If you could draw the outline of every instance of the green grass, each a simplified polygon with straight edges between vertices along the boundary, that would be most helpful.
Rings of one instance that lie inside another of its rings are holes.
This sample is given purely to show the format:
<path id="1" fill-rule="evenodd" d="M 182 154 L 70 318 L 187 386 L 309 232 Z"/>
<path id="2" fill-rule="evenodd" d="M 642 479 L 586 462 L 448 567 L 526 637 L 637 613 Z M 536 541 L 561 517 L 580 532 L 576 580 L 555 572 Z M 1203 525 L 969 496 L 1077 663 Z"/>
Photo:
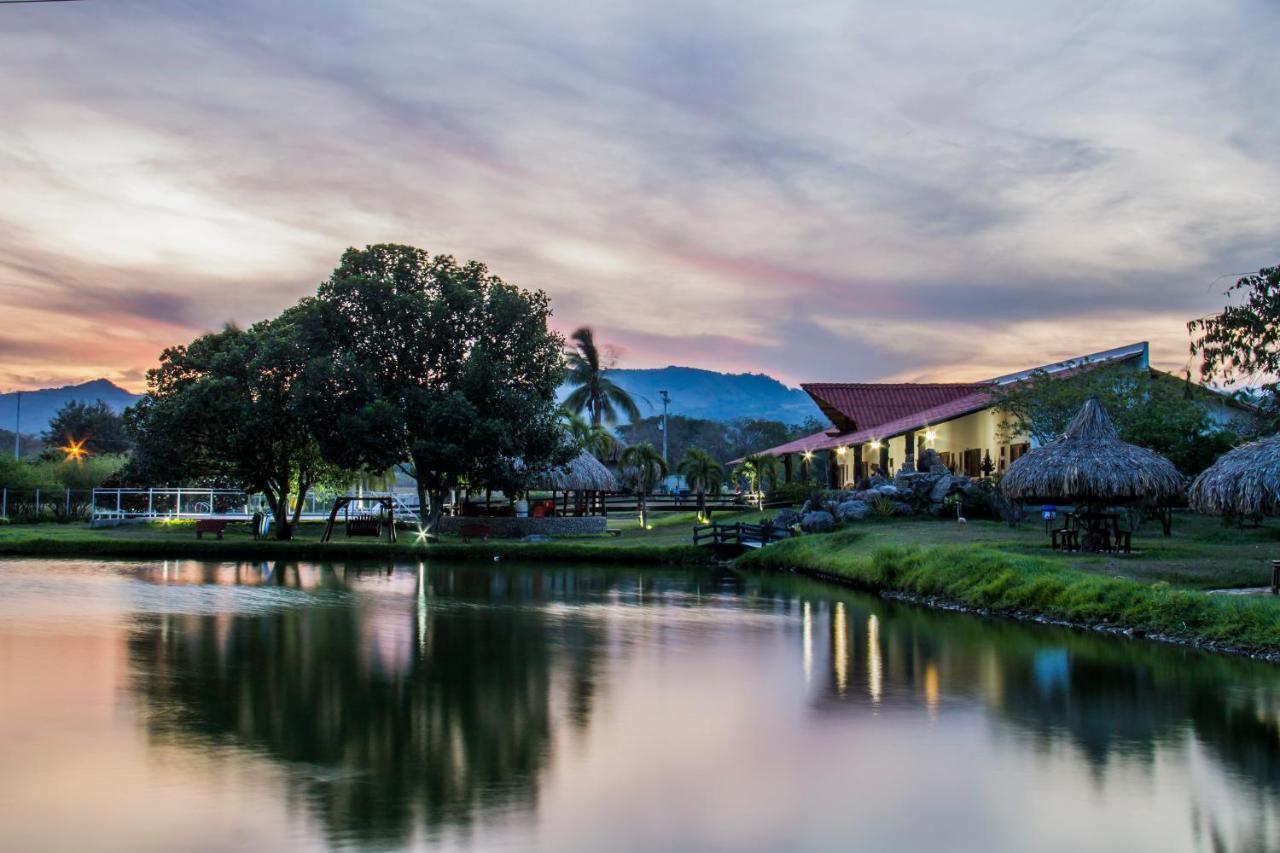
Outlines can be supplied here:
<path id="1" fill-rule="evenodd" d="M 142 524 L 93 529 L 80 524 L 0 525 L 0 555 L 207 558 L 346 559 L 491 559 L 496 556 L 506 559 L 567 562 L 692 564 L 708 562 L 710 554 L 691 545 L 692 515 L 687 526 L 673 524 L 650 531 L 640 530 L 636 524 L 617 519 L 621 535 L 558 537 L 542 544 L 498 539 L 464 544 L 458 537 L 444 537 L 439 543 L 420 543 L 414 534 L 402 531 L 396 545 L 364 538 L 348 539 L 338 530 L 330 543 L 321 543 L 322 523 L 300 524 L 293 541 L 254 540 L 247 524 L 229 524 L 221 541 L 209 536 L 196 540 L 193 522 Z"/>
<path id="2" fill-rule="evenodd" d="M 865 589 L 940 598 L 972 608 L 1013 615 L 1031 615 L 1089 626 L 1105 624 L 1259 653 L 1280 654 L 1280 603 L 1270 597 L 1207 595 L 1202 590 L 1208 586 L 1258 585 L 1269 580 L 1269 556 L 1280 556 L 1280 544 L 1269 530 L 1224 530 L 1215 519 L 1176 518 L 1174 536 L 1165 541 L 1156 525 L 1143 528 L 1134 544 L 1142 553 L 1129 556 L 1058 555 L 1045 547 L 1043 529 L 1012 530 L 999 524 L 907 521 L 861 524 L 831 534 L 800 537 L 739 558 L 738 564 L 745 569 L 794 569 L 831 577 Z"/>

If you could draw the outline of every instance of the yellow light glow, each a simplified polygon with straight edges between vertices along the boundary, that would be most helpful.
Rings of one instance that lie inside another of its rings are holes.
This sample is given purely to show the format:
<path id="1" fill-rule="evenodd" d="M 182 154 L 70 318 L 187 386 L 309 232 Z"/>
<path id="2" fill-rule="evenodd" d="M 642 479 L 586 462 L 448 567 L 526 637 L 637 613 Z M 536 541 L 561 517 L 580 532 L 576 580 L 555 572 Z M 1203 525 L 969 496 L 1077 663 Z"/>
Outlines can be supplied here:
<path id="1" fill-rule="evenodd" d="M 69 437 L 68 444 L 60 449 L 64 452 L 66 461 L 79 461 L 88 455 L 88 451 L 84 448 L 85 440 L 77 441 Z"/>
<path id="2" fill-rule="evenodd" d="M 814 454 L 810 451 L 806 451 L 802 454 L 805 460 L 812 460 Z"/>
<path id="3" fill-rule="evenodd" d="M 925 434 L 926 441 L 932 442 L 936 440 L 937 436 L 936 431 L 932 430 L 927 430 Z"/>
<path id="4" fill-rule="evenodd" d="M 881 443 L 877 440 L 873 440 L 870 444 L 871 449 L 878 449 L 881 447 Z"/>
<path id="5" fill-rule="evenodd" d="M 847 451 L 846 447 L 841 446 L 836 449 L 837 455 L 843 457 Z"/>

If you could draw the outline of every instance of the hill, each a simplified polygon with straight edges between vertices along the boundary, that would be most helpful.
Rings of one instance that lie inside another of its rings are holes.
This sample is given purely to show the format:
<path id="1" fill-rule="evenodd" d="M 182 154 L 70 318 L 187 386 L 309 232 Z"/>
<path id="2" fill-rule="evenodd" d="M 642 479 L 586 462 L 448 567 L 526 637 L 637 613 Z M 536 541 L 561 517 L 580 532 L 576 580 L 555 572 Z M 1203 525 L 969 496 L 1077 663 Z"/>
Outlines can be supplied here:
<path id="1" fill-rule="evenodd" d="M 100 399 L 107 403 L 114 411 L 119 412 L 135 402 L 139 396 L 124 389 L 105 379 L 97 379 L 77 385 L 21 392 L 21 431 L 25 434 L 37 435 L 45 430 L 49 422 L 61 407 L 71 401 L 93 403 Z M 0 426 L 11 431 L 14 427 L 18 392 L 0 394 Z"/>
<path id="2" fill-rule="evenodd" d="M 662 405 L 659 390 L 666 390 L 672 398 L 668 412 L 694 418 L 723 421 L 745 418 L 769 419 L 799 425 L 810 417 L 825 421 L 819 410 L 802 390 L 788 387 L 778 380 L 767 375 L 749 373 L 731 374 L 689 367 L 669 366 L 655 369 L 614 369 L 608 371 L 608 376 L 634 396 L 644 416 L 662 413 Z M 561 397 L 568 393 L 562 388 Z"/>

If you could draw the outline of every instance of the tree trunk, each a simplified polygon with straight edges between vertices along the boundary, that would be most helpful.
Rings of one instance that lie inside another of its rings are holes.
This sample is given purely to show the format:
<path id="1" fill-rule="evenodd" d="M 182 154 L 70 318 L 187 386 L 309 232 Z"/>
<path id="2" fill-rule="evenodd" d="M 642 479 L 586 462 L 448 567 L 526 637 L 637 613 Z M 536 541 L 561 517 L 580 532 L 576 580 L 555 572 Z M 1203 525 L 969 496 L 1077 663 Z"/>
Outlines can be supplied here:
<path id="1" fill-rule="evenodd" d="M 300 481 L 300 488 L 292 516 L 292 526 L 295 530 L 299 523 L 304 503 L 310 484 L 305 481 Z"/>
<path id="2" fill-rule="evenodd" d="M 264 492 L 276 523 L 275 538 L 282 541 L 291 539 L 292 530 L 288 510 L 288 489 L 274 489 L 267 487 Z"/>
<path id="3" fill-rule="evenodd" d="M 706 496 L 705 491 L 700 487 L 697 492 L 698 515 L 700 520 L 706 518 Z"/>
<path id="4" fill-rule="evenodd" d="M 427 517 L 427 529 L 431 534 L 439 535 L 439 522 L 443 512 L 444 496 L 444 489 L 432 489 L 429 493 L 430 509 Z"/>
<path id="5" fill-rule="evenodd" d="M 415 482 L 418 500 L 418 514 L 420 523 L 425 525 L 428 519 L 427 513 L 429 505 L 434 511 L 436 501 L 432 500 L 428 505 L 428 492 L 425 484 L 421 479 L 415 478 Z"/>
<path id="6" fill-rule="evenodd" d="M 639 495 L 640 521 L 640 526 L 647 529 L 647 495 L 645 492 L 641 491 Z"/>

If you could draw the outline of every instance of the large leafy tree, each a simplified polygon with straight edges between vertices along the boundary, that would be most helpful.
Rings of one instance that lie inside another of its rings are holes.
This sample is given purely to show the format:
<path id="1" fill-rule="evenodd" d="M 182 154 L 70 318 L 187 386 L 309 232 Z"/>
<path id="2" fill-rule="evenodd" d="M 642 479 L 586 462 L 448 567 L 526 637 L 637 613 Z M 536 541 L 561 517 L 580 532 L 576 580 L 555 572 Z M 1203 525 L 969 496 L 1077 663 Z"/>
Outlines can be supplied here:
<path id="1" fill-rule="evenodd" d="M 264 495 L 276 520 L 276 538 L 289 539 L 308 491 L 322 481 L 341 479 L 341 472 L 325 462 L 313 434 L 302 379 L 310 357 L 307 334 L 314 321 L 306 305 L 287 310 L 278 319 L 260 322 L 246 331 L 233 327 L 197 338 L 188 345 L 169 348 L 162 353 L 159 367 L 147 372 L 148 392 L 128 413 L 128 424 L 137 446 L 127 477 L 151 483 L 197 481 L 230 485 Z"/>
<path id="2" fill-rule="evenodd" d="M 93 403 L 78 401 L 69 401 L 55 414 L 41 438 L 46 447 L 44 457 L 52 459 L 62 459 L 61 448 L 73 445 L 79 446 L 91 456 L 126 453 L 131 447 L 132 443 L 126 430 L 123 418 L 101 399 Z"/>
<path id="3" fill-rule="evenodd" d="M 596 343 L 592 329 L 582 326 L 571 335 L 573 346 L 566 354 L 568 371 L 566 380 L 574 388 L 565 401 L 564 406 L 573 412 L 586 412 L 593 426 L 599 426 L 603 423 L 616 423 L 619 419 L 619 413 L 634 421 L 640 418 L 639 409 L 628 392 L 608 378 L 607 373 L 609 366 Z"/>
<path id="4" fill-rule="evenodd" d="M 723 466 L 708 452 L 699 448 L 688 448 L 677 466 L 677 472 L 684 476 L 689 487 L 695 490 L 697 498 L 698 517 L 705 517 L 706 509 L 706 496 L 708 492 L 717 493 L 723 483 L 725 471 Z"/>
<path id="5" fill-rule="evenodd" d="M 642 527 L 648 527 L 647 498 L 667 474 L 667 464 L 661 454 L 652 444 L 645 442 L 627 447 L 621 455 L 621 462 L 627 478 L 631 481 L 637 493 L 639 508 L 639 520 Z"/>
<path id="6" fill-rule="evenodd" d="M 313 359 L 308 373 L 314 425 L 326 456 L 341 465 L 379 470 L 400 464 L 417 479 L 420 505 L 429 508 L 428 526 L 435 530 L 446 493 L 466 479 L 519 491 L 525 476 L 567 460 L 570 448 L 558 420 L 554 394 L 563 374 L 563 340 L 549 329 L 550 308 L 545 292 L 523 290 L 501 280 L 479 262 L 458 263 L 454 258 L 403 245 L 383 244 L 348 250 L 313 302 L 318 322 L 314 329 Z"/>
<path id="7" fill-rule="evenodd" d="M 1172 460 L 1184 474 L 1196 474 L 1240 439 L 1237 434 L 1215 426 L 1205 401 L 1210 392 L 1166 374 L 1154 374 L 1122 364 L 1082 368 L 1061 376 L 1041 372 L 1023 381 L 998 387 L 994 402 L 1007 418 L 1001 438 L 1006 441 L 1025 434 L 1044 444 L 1059 436 L 1089 397 L 1097 397 L 1125 441 L 1152 449 Z"/>
<path id="8" fill-rule="evenodd" d="M 1227 305 L 1220 313 L 1192 321 L 1187 325 L 1192 337 L 1190 349 L 1192 355 L 1201 357 L 1200 371 L 1203 381 L 1219 380 L 1227 387 L 1240 387 L 1240 394 L 1262 410 L 1267 432 L 1280 428 L 1280 383 L 1276 382 L 1280 374 L 1280 266 L 1261 269 L 1258 273 L 1240 278 L 1226 292 L 1226 297 L 1242 296 L 1238 304 Z"/>

